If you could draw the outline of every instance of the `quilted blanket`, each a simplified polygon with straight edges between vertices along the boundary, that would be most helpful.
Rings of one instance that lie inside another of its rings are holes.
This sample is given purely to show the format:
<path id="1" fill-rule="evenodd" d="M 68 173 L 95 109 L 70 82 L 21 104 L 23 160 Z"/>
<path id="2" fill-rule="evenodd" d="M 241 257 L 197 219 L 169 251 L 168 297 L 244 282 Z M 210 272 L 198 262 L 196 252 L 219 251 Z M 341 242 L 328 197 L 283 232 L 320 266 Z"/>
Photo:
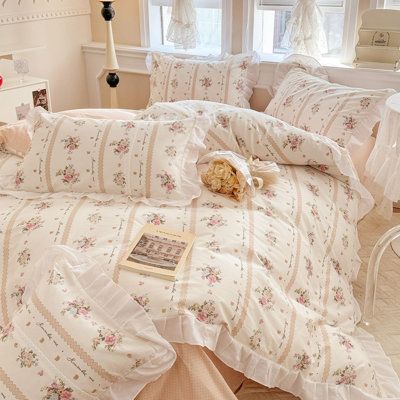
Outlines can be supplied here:
<path id="1" fill-rule="evenodd" d="M 161 335 L 169 341 L 206 346 L 227 364 L 268 387 L 278 387 L 305 399 L 361 399 L 400 398 L 400 383 L 383 352 L 371 337 L 356 328 L 361 313 L 352 293 L 352 281 L 356 276 L 360 262 L 358 256 L 357 222 L 371 207 L 371 197 L 359 182 L 347 152 L 328 139 L 292 127 L 266 115 L 203 102 L 185 102 L 181 104 L 156 104 L 136 118 L 178 118 L 188 113 L 210 113 L 215 122 L 206 139 L 208 150 L 228 149 L 280 163 L 278 182 L 241 203 L 212 193 L 203 188 L 202 195 L 186 207 L 154 207 L 132 202 L 121 196 L 73 194 L 69 193 L 44 194 L 0 191 L 0 332 L 6 330 L 11 315 L 19 307 L 33 264 L 48 246 L 63 244 L 86 253 L 102 263 L 107 271 L 148 312 Z M 117 263 L 145 222 L 196 233 L 195 244 L 184 269 L 174 283 L 120 269 Z M 0 161 L 0 177 L 14 175 L 18 168 L 16 158 L 3 155 Z"/>

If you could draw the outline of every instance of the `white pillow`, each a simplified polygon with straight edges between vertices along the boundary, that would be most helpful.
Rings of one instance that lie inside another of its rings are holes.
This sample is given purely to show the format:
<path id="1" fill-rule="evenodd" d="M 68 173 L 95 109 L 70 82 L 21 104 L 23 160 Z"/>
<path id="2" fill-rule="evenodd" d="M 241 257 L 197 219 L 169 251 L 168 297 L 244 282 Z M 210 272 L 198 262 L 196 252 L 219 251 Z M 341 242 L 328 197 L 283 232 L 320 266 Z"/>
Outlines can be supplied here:
<path id="1" fill-rule="evenodd" d="M 210 123 L 209 117 L 196 117 L 178 121 L 138 121 L 74 118 L 58 114 L 50 114 L 41 109 L 35 109 L 30 116 L 33 133 L 31 148 L 25 157 L 21 169 L 16 172 L 14 182 L 8 182 L 8 188 L 33 192 L 68 192 L 122 194 L 152 205 L 166 204 L 179 206 L 189 204 L 193 198 L 198 197 L 201 192 L 196 166 L 199 150 L 204 148 L 203 141 Z"/>
<path id="2" fill-rule="evenodd" d="M 302 68 L 294 68 L 288 72 L 278 89 L 274 97 L 266 108 L 265 113 L 280 119 L 304 130 L 329 137 L 340 145 L 351 149 L 364 143 L 372 134 L 375 124 L 380 121 L 382 108 L 387 98 L 396 92 L 392 89 L 378 90 L 373 90 L 349 87 L 332 83 L 318 77 L 307 74 Z"/>
<path id="3" fill-rule="evenodd" d="M 105 274 L 100 266 L 88 258 L 64 246 L 53 246 L 37 265 L 32 282 L 25 292 L 23 305 L 14 315 L 10 324 L 0 329 L 0 393 L 4 393 L 7 399 L 80 400 L 95 399 L 132 400 L 147 383 L 155 380 L 173 365 L 176 355 L 171 345 L 159 336 L 154 325 L 143 309 L 120 287 Z"/>
<path id="4" fill-rule="evenodd" d="M 249 100 L 258 77 L 258 58 L 255 54 L 241 54 L 228 57 L 220 61 L 209 61 L 177 58 L 159 53 L 152 53 L 152 65 L 150 81 L 150 98 L 148 107 L 157 102 L 172 102 L 182 100 L 204 100 L 228 104 L 244 108 L 250 108 Z"/>

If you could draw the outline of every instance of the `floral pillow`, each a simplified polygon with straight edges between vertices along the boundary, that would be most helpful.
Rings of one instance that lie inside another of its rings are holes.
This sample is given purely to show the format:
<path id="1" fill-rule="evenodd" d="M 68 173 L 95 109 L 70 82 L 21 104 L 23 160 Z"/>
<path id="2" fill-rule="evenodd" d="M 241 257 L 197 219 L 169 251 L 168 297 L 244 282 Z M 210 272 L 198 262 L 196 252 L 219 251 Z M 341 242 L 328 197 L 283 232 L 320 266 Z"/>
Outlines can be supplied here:
<path id="1" fill-rule="evenodd" d="M 64 246 L 53 246 L 37 265 L 34 278 L 24 297 L 24 303 L 8 325 L 0 329 L 0 391 L 6 399 L 78 400 L 95 399 L 132 400 L 147 383 L 155 380 L 173 365 L 176 356 L 171 345 L 159 336 L 154 325 L 143 309 L 120 287 L 110 279 L 94 261 Z"/>
<path id="2" fill-rule="evenodd" d="M 105 193 L 126 195 L 152 205 L 185 205 L 190 203 L 192 199 L 199 196 L 201 191 L 197 174 L 196 165 L 199 150 L 204 147 L 203 141 L 210 122 L 207 117 L 197 117 L 176 121 L 138 121 L 74 118 L 57 114 L 52 114 L 36 109 L 31 116 L 32 128 L 34 132 L 30 151 L 24 159 L 21 169 L 17 171 L 14 181 L 10 183 L 8 188 L 33 192 L 60 192 Z"/>
<path id="3" fill-rule="evenodd" d="M 382 108 L 387 98 L 396 92 L 392 89 L 380 90 L 373 90 L 354 88 L 332 83 L 318 77 L 307 74 L 300 68 L 293 68 L 286 76 L 279 87 L 274 97 L 266 108 L 265 112 L 294 126 L 302 129 L 329 137 L 340 145 L 350 149 L 358 146 L 365 142 L 372 134 L 374 126 L 380 121 Z"/>
<path id="4" fill-rule="evenodd" d="M 172 102 L 182 100 L 204 100 L 228 104 L 244 108 L 250 108 L 249 100 L 258 77 L 258 60 L 255 54 L 242 54 L 231 56 L 219 61 L 209 61 L 177 58 L 159 53 L 152 53 L 152 64 L 150 82 L 150 98 L 148 106 L 156 102 Z"/>

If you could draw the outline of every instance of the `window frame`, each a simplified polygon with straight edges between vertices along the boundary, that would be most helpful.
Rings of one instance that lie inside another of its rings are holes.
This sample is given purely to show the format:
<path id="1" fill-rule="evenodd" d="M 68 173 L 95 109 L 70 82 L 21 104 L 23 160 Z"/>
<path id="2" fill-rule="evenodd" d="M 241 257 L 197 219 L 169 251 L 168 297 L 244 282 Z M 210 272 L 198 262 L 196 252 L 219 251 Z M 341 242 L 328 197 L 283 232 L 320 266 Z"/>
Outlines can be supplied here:
<path id="1" fill-rule="evenodd" d="M 210 55 L 209 50 L 199 48 L 187 50 L 176 49 L 170 46 L 162 45 L 162 37 L 161 24 L 158 23 L 161 19 L 160 11 L 151 6 L 151 0 L 140 0 L 140 13 L 141 35 L 141 46 L 155 51 L 159 51 L 167 53 L 174 53 L 191 56 L 206 56 Z M 220 0 L 222 9 L 221 32 L 221 50 L 220 54 L 212 54 L 216 56 L 227 53 L 231 53 L 232 49 L 232 2 L 235 0 Z"/>
<path id="2" fill-rule="evenodd" d="M 357 32 L 358 8 L 358 0 L 345 0 L 343 9 L 344 17 L 344 24 L 342 42 L 342 51 L 340 57 L 337 59 L 330 57 L 326 57 L 325 61 L 329 63 L 352 63 L 354 58 Z M 243 10 L 243 26 L 247 26 L 247 30 L 243 33 L 242 44 L 243 51 L 246 52 L 253 51 L 254 35 L 254 18 L 258 0 L 245 0 Z M 275 62 L 280 61 L 287 55 L 275 53 L 269 53 L 267 54 L 262 54 L 262 60 Z M 268 6 L 264 9 L 277 10 L 290 10 L 291 6 L 284 5 Z M 330 11 L 337 10 L 337 7 L 322 7 L 323 10 Z"/>

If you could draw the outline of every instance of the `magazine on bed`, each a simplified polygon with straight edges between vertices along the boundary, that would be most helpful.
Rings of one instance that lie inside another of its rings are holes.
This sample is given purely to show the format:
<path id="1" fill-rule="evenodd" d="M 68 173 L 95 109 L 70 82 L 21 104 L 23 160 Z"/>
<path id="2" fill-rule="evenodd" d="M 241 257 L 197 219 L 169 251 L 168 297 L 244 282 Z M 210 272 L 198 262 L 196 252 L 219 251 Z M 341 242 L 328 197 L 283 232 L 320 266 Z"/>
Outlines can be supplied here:
<path id="1" fill-rule="evenodd" d="M 135 239 L 120 263 L 120 267 L 129 270 L 140 273 L 149 274 L 159 278 L 170 280 L 174 280 L 184 264 L 193 244 L 195 237 L 192 233 L 188 232 L 175 231 L 164 227 L 158 227 L 150 224 L 146 224 Z"/>

